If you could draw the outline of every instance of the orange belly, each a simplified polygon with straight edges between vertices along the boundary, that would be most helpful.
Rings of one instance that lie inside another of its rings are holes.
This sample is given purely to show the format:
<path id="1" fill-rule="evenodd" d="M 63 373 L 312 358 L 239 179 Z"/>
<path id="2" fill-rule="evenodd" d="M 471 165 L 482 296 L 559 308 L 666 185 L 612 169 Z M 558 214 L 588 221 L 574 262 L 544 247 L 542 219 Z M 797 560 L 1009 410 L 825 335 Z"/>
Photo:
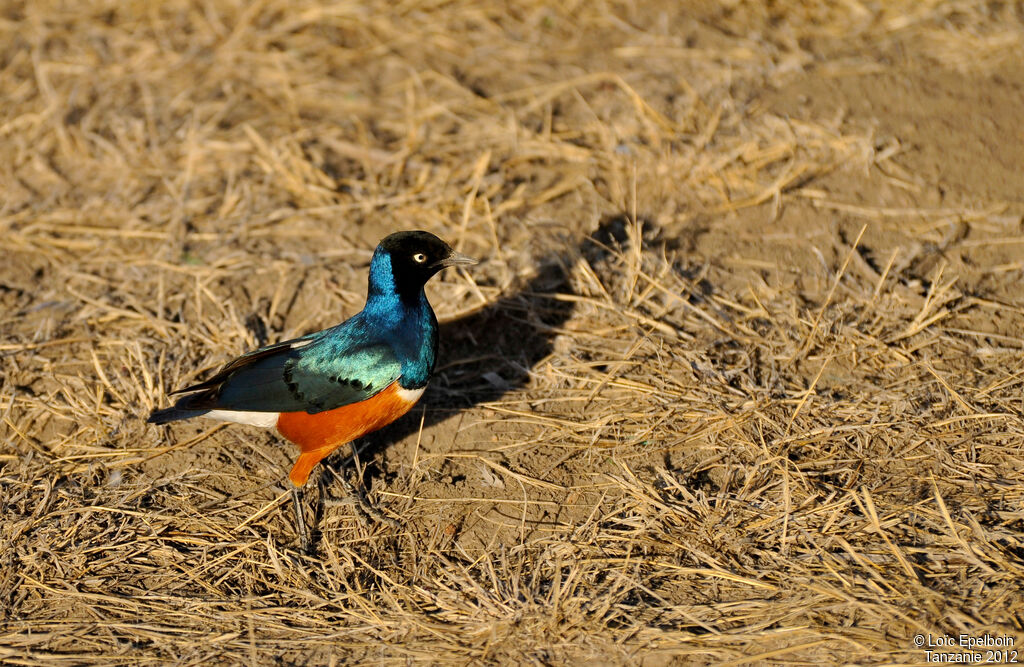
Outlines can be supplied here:
<path id="1" fill-rule="evenodd" d="M 277 422 L 277 430 L 286 438 L 300 447 L 301 453 L 288 476 L 297 487 L 306 483 L 313 468 L 324 458 L 340 446 L 386 426 L 408 412 L 416 402 L 401 394 L 405 393 L 396 381 L 367 400 L 314 414 L 303 412 L 281 412 Z"/>

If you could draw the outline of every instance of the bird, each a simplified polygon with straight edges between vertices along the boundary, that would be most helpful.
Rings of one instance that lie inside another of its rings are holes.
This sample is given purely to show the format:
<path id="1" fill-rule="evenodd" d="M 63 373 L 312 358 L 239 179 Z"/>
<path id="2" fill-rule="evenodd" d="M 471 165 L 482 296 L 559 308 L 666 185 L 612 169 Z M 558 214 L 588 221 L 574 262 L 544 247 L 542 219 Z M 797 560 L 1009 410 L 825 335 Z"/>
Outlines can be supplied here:
<path id="1" fill-rule="evenodd" d="M 424 231 L 403 231 L 385 236 L 375 249 L 369 266 L 367 296 L 363 309 L 337 326 L 249 351 L 225 365 L 209 379 L 170 393 L 183 395 L 171 407 L 152 411 L 147 422 L 159 424 L 200 417 L 277 429 L 278 433 L 301 450 L 290 472 L 291 491 L 302 548 L 308 551 L 310 543 L 302 513 L 301 492 L 315 466 L 339 447 L 382 428 L 406 414 L 421 397 L 434 371 L 438 344 L 438 322 L 424 291 L 426 281 L 446 267 L 477 265 L 477 260 L 453 250 L 451 246 L 434 234 Z"/>

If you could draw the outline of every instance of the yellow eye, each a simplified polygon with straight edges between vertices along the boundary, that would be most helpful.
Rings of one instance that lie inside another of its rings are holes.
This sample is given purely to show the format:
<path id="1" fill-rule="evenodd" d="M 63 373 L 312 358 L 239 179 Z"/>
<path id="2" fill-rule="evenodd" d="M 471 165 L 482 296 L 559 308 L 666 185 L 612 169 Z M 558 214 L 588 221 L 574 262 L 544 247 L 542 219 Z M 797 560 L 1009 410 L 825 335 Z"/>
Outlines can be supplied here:
<path id="1" fill-rule="evenodd" d="M 415 262 L 422 264 L 427 260 L 427 256 L 423 253 L 415 253 L 412 258 Z"/>

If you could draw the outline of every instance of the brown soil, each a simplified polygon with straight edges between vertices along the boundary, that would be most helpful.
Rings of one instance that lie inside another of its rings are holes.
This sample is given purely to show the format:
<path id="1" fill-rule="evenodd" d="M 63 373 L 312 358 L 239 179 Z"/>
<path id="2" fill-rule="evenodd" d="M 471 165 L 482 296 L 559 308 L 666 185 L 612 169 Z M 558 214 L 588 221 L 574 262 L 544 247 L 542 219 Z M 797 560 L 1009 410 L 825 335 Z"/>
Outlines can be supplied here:
<path id="1" fill-rule="evenodd" d="M 1024 14 L 1013 4 L 979 2 L 847 3 L 829 10 L 799 3 L 501 3 L 166 3 L 12 3 L 0 17 L 0 227 L 4 239 L 0 278 L 0 661 L 12 663 L 440 663 L 897 663 L 929 661 L 914 636 L 1006 636 L 1024 651 L 1024 422 L 1024 302 L 1019 287 L 1024 268 Z M 315 555 L 298 551 L 286 476 L 296 452 L 267 430 L 198 420 L 157 429 L 143 420 L 168 394 L 250 348 L 335 324 L 361 307 L 370 251 L 387 232 L 426 228 L 487 261 L 470 271 L 444 274 L 427 289 L 442 322 L 440 370 L 420 405 L 402 421 L 329 460 L 306 496 L 318 531 Z M 402 525 L 366 523 L 351 506 L 323 503 L 342 490 L 330 471 L 361 481 L 370 500 Z"/>

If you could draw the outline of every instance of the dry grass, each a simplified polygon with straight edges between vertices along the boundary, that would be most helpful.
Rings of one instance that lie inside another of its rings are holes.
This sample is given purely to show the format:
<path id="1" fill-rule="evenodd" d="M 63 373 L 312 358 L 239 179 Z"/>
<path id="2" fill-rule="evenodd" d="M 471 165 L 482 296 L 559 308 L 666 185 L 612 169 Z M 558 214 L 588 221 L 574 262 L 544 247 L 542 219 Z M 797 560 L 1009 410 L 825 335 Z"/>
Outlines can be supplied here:
<path id="1" fill-rule="evenodd" d="M 840 114 L 802 118 L 778 113 L 758 95 L 810 72 L 839 79 L 886 69 L 884 54 L 918 48 L 916 64 L 976 73 L 1018 61 L 1024 29 L 1015 8 L 981 2 L 845 3 L 827 10 L 795 2 L 677 7 L 677 3 L 446 3 L 168 2 L 7 3 L 0 12 L 0 228 L 3 234 L 0 414 L 0 660 L 10 664 L 438 662 L 754 663 L 919 662 L 914 634 L 1007 634 L 1024 649 L 1024 441 L 1020 214 L 1016 200 L 925 202 L 930 177 L 900 163 L 904 143 Z M 360 307 L 369 251 L 390 230 L 428 228 L 488 261 L 470 274 L 449 274 L 430 288 L 445 330 L 442 367 L 424 406 L 355 457 L 373 499 L 406 526 L 364 525 L 351 510 L 315 504 L 321 533 L 316 557 L 298 552 L 283 485 L 292 452 L 261 431 L 202 422 L 158 430 L 141 419 L 174 389 L 255 345 L 334 324 Z"/>

